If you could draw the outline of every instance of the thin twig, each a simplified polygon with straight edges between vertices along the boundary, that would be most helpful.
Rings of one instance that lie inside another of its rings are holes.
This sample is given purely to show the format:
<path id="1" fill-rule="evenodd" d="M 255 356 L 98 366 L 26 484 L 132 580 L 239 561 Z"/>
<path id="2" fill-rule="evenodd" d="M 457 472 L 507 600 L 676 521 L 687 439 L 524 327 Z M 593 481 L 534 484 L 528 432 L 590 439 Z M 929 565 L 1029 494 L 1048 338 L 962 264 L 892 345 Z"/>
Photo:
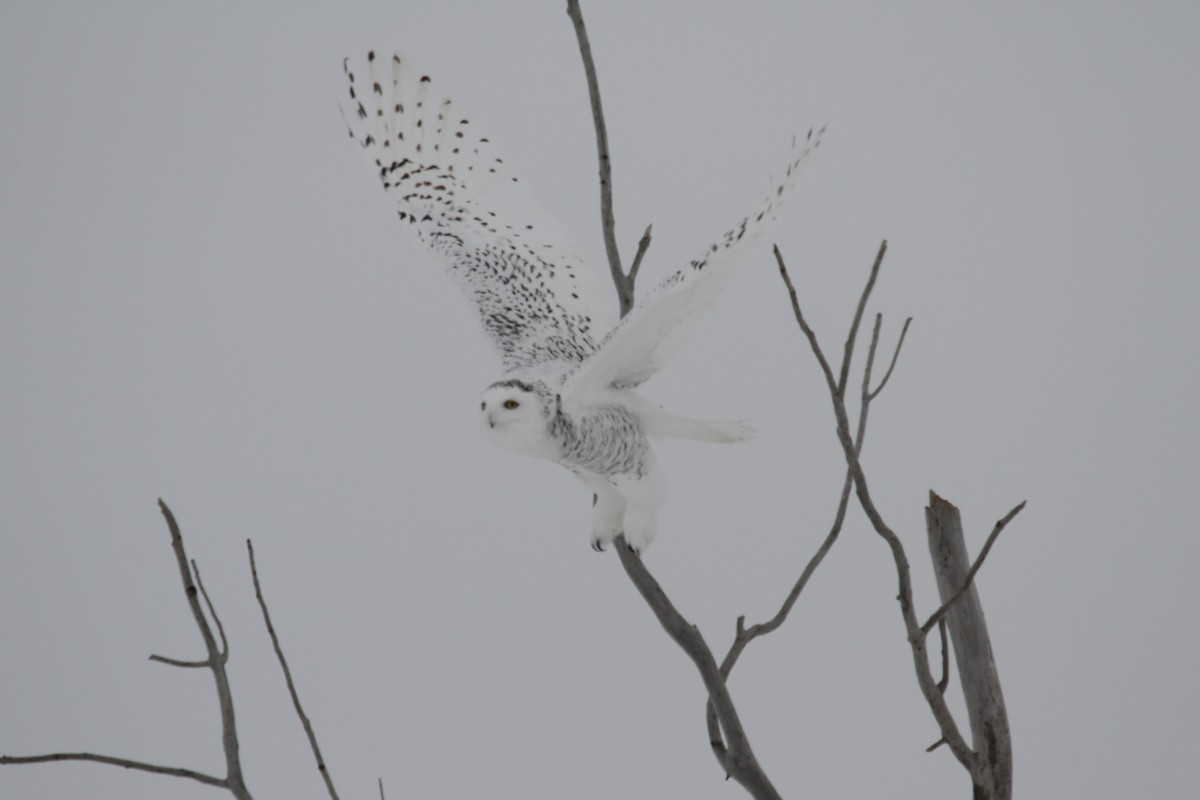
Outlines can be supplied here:
<path id="1" fill-rule="evenodd" d="M 867 301 L 872 291 L 887 248 L 887 241 L 883 240 L 878 251 L 866 285 L 863 291 L 844 345 L 844 352 L 838 384 L 839 396 L 843 396 L 848 377 L 854 345 L 857 338 L 858 328 L 864 312 Z"/>
<path id="2" fill-rule="evenodd" d="M 938 609 L 928 619 L 921 627 L 922 634 L 927 634 L 935 624 L 939 623 L 954 604 L 971 586 L 975 576 L 981 567 L 992 546 L 1000 534 L 1007 525 L 1026 505 L 1026 501 L 1022 501 L 997 522 L 988 537 L 983 547 L 968 571 L 962 584 L 950 598 Z"/>
<path id="3" fill-rule="evenodd" d="M 643 257 L 651 242 L 652 225 L 648 225 L 643 235 L 639 241 L 636 253 L 626 280 L 632 297 L 634 286 L 642 261 Z"/>
<path id="4" fill-rule="evenodd" d="M 867 395 L 868 399 L 872 400 L 880 394 L 891 377 L 903 344 L 908 330 L 913 318 L 908 316 L 905 321 L 900 335 L 893 353 L 891 361 L 885 374 L 879 385 Z"/>
<path id="5" fill-rule="evenodd" d="M 210 665 L 207 660 L 189 661 L 180 660 L 155 654 L 148 656 L 148 660 L 183 668 L 208 668 Z"/>
<path id="6" fill-rule="evenodd" d="M 316 736 L 309 719 L 303 709 L 277 635 L 269 614 L 258 576 L 252 542 L 247 538 L 247 546 L 255 594 L 261 609 L 264 621 L 277 657 L 285 677 L 287 687 L 297 714 L 301 721 L 315 758 L 318 770 L 323 778 L 328 792 L 332 800 L 338 800 L 337 793 L 317 742 Z"/>
<path id="7" fill-rule="evenodd" d="M 29 756 L 16 756 L 0 755 L 0 764 L 26 764 L 68 761 L 85 761 L 101 763 L 151 773 L 191 779 L 208 785 L 227 788 L 227 782 L 221 778 L 184 768 L 162 766 L 139 761 L 84 752 L 71 752 Z"/>
<path id="8" fill-rule="evenodd" d="M 773 251 L 781 276 L 787 289 L 794 314 L 799 326 L 808 340 L 826 379 L 828 388 L 836 396 L 838 392 L 838 386 L 833 376 L 832 370 L 818 342 L 814 331 L 808 324 L 799 305 L 797 292 L 788 272 L 782 255 L 778 245 L 773 245 Z"/>
<path id="9" fill-rule="evenodd" d="M 190 560 L 196 583 L 204 600 L 209 613 L 217 627 L 217 630 L 221 640 L 220 656 L 222 665 L 228 662 L 228 643 L 223 626 L 213 604 L 210 599 L 204 586 L 202 580 L 198 565 L 194 559 Z"/>

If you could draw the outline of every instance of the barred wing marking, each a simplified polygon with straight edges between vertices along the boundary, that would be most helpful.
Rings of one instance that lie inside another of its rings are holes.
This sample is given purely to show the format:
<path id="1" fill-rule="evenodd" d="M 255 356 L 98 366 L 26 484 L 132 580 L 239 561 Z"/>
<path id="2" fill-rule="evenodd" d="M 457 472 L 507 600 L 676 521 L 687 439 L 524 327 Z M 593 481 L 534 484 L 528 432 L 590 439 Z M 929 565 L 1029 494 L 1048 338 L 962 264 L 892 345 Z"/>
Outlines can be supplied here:
<path id="1" fill-rule="evenodd" d="M 609 329 L 613 316 L 604 313 L 599 278 L 583 261 L 561 228 L 543 212 L 526 186 L 511 170 L 487 138 L 475 135 L 466 117 L 447 99 L 433 101 L 431 79 L 414 74 L 399 54 L 383 60 L 371 51 L 364 64 L 353 65 L 348 58 L 344 66 L 349 86 L 349 106 L 342 109 L 351 136 L 371 157 L 383 187 L 396 203 L 399 217 L 424 245 L 441 257 L 452 277 L 477 309 L 481 323 L 500 355 L 506 371 L 538 369 L 569 373 L 596 351 L 598 339 Z"/>

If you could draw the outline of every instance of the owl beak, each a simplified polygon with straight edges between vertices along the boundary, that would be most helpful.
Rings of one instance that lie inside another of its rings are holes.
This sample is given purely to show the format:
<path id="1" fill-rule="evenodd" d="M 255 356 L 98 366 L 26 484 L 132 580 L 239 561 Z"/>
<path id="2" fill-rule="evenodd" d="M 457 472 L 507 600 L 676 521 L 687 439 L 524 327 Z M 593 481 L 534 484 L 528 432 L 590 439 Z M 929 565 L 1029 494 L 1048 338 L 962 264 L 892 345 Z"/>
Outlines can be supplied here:
<path id="1" fill-rule="evenodd" d="M 487 420 L 489 427 L 493 429 L 495 428 L 495 424 L 494 419 L 491 414 L 488 414 Z"/>

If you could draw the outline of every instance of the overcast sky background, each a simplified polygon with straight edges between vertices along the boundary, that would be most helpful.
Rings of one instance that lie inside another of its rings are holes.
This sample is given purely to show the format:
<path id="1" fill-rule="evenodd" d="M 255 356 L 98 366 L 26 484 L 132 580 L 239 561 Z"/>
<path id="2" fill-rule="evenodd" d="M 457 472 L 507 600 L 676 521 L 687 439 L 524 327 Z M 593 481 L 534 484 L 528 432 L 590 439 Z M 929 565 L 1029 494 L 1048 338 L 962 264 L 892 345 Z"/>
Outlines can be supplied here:
<path id="1" fill-rule="evenodd" d="M 342 797 L 421 797 L 744 797 L 712 761 L 703 724 L 703 688 L 692 665 L 661 630 L 613 557 L 589 550 L 590 496 L 566 470 L 496 450 L 476 431 L 475 398 L 500 370 L 453 285 L 404 232 L 340 120 L 343 55 L 399 48 L 507 152 L 602 270 L 593 132 L 575 40 L 562 3 L 8 3 L 1 15 L 0 259 L 0 753 L 86 750 L 220 773 L 223 764 L 211 675 L 148 662 L 147 655 L 201 656 L 155 498 L 171 504 L 225 625 L 246 777 L 257 798 L 324 796 L 254 601 L 244 547 L 252 536 L 275 623 Z M 874 407 L 863 460 L 878 504 L 909 550 L 921 617 L 937 607 L 922 518 L 930 488 L 961 506 L 974 551 L 1000 515 L 1028 499 L 978 577 L 1013 729 L 1018 797 L 1194 798 L 1200 712 L 1196 521 L 1200 215 L 1200 6 L 1190 2 L 981 5 L 973 3 L 585 3 L 610 128 L 620 242 L 628 259 L 645 224 L 655 224 L 642 287 L 691 258 L 760 200 L 787 161 L 792 135 L 829 125 L 776 234 L 812 322 L 834 355 L 880 239 L 891 244 L 875 298 L 889 347 L 906 315 L 916 318 L 895 376 Z M 749 259 L 711 316 L 645 394 L 695 415 L 752 419 L 760 436 L 738 448 L 670 442 L 659 448 L 672 494 L 646 563 L 720 656 L 739 616 L 769 618 L 828 528 L 844 472 L 822 378 L 795 324 L 768 250 Z M 969 797 L 969 780 L 948 751 L 923 752 L 939 736 L 912 674 L 888 551 L 857 510 L 783 629 L 747 649 L 730 682 L 757 756 L 787 797 Z M 0 767 L 3 797 L 213 798 L 211 787 L 92 764 Z"/>

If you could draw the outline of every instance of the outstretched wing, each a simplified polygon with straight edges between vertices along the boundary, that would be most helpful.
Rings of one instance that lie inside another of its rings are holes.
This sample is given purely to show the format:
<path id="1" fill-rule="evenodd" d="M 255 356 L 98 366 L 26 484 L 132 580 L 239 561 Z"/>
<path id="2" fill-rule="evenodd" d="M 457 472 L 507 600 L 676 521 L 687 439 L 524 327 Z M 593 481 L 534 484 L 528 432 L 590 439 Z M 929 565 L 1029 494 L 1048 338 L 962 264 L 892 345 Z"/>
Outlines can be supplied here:
<path id="1" fill-rule="evenodd" d="M 430 77 L 414 74 L 400 55 L 381 59 L 372 51 L 363 64 L 352 64 L 348 58 L 344 66 L 349 86 L 349 105 L 342 108 L 351 136 L 373 160 L 381 184 L 397 205 L 400 220 L 430 249 L 440 256 L 462 290 L 476 306 L 481 323 L 498 350 L 506 370 L 544 367 L 553 364 L 564 372 L 573 369 L 597 350 L 597 340 L 608 330 L 611 318 L 597 314 L 598 279 L 569 243 L 564 233 L 542 212 L 523 182 L 513 174 L 487 138 L 474 133 L 468 120 L 448 99 L 434 99 Z"/>
<path id="2" fill-rule="evenodd" d="M 811 130 L 790 162 L 782 181 L 755 212 L 741 221 L 689 265 L 674 272 L 644 296 L 602 341 L 599 350 L 579 367 L 569 380 L 572 391 L 583 397 L 595 396 L 609 387 L 624 388 L 637 386 L 657 372 L 688 337 L 693 327 L 710 308 L 738 264 L 745 259 L 750 248 L 763 240 L 779 208 L 795 184 L 799 170 L 820 143 L 823 128 L 815 133 Z"/>

